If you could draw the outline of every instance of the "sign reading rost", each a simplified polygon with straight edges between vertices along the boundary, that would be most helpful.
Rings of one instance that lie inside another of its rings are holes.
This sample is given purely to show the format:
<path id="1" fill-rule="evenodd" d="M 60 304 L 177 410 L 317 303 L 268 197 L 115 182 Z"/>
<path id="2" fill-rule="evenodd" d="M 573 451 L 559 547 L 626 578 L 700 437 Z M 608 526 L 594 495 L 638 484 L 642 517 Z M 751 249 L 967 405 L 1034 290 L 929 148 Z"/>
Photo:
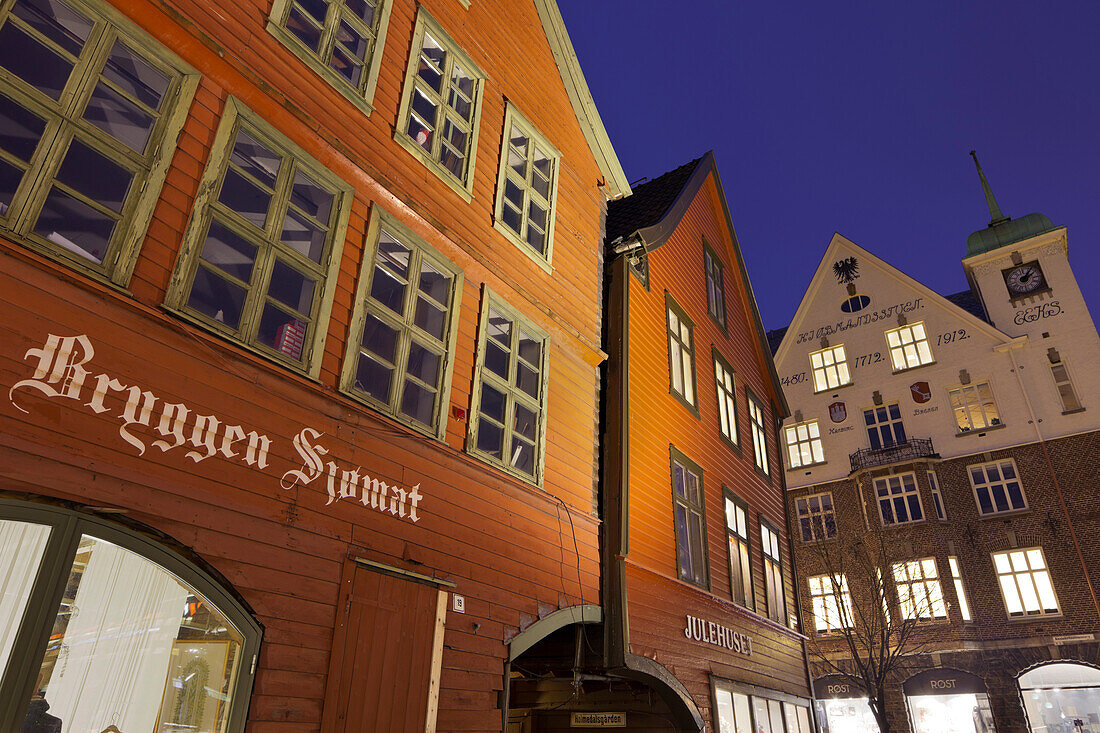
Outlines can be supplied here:
<path id="1" fill-rule="evenodd" d="M 751 656 L 752 652 L 752 640 L 749 636 L 736 632 L 732 629 L 713 622 L 687 615 L 684 633 L 686 638 L 722 647 L 743 654 Z"/>
<path id="2" fill-rule="evenodd" d="M 119 436 L 143 457 L 147 449 L 146 441 L 154 437 L 150 444 L 164 453 L 179 449 L 196 464 L 208 458 L 239 461 L 256 470 L 265 471 L 269 466 L 268 456 L 276 449 L 274 441 L 266 435 L 229 422 L 213 414 L 204 414 L 181 402 L 169 402 L 138 385 L 126 385 L 105 372 L 95 376 L 87 369 L 96 353 L 87 335 L 62 337 L 50 334 L 43 347 L 29 349 L 23 358 L 35 361 L 33 375 L 14 384 L 9 391 L 9 399 L 15 408 L 25 413 L 30 412 L 15 401 L 16 393 L 22 390 L 36 391 L 50 398 L 73 400 L 95 413 L 100 414 L 117 410 Z M 286 471 L 279 480 L 281 488 L 289 490 L 298 485 L 307 486 L 324 477 L 328 496 L 326 506 L 340 500 L 358 500 L 365 507 L 416 523 L 420 518 L 420 483 L 408 489 L 371 477 L 359 467 L 343 468 L 333 460 L 324 460 L 330 451 L 319 441 L 325 434 L 311 427 L 303 427 L 293 438 L 293 446 L 302 464 L 300 469 Z"/>

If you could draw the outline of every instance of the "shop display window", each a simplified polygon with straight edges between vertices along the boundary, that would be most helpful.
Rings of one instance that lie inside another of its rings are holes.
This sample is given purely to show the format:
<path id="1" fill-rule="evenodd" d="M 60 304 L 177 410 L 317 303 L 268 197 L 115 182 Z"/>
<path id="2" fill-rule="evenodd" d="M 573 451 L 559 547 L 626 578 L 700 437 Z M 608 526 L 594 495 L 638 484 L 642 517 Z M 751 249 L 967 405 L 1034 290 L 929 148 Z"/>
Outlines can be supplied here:
<path id="1" fill-rule="evenodd" d="M 958 693 L 954 694 L 908 696 L 907 700 L 913 733 L 994 733 L 995 729 L 987 695 L 983 693 Z"/>
<path id="2" fill-rule="evenodd" d="M 816 704 L 817 719 L 823 733 L 879 733 L 879 728 L 866 697 L 857 698 L 819 699 Z"/>
<path id="3" fill-rule="evenodd" d="M 1074 733 L 1100 733 L 1100 669 L 1083 664 L 1068 662 L 1055 662 L 1031 669 L 1020 676 L 1018 680 L 1021 695 L 1031 731 L 1070 731 Z"/>
<path id="4" fill-rule="evenodd" d="M 715 686 L 714 695 L 716 709 L 717 733 L 813 733 L 808 707 L 797 703 L 753 695 L 736 690 L 737 683 L 721 683 Z"/>

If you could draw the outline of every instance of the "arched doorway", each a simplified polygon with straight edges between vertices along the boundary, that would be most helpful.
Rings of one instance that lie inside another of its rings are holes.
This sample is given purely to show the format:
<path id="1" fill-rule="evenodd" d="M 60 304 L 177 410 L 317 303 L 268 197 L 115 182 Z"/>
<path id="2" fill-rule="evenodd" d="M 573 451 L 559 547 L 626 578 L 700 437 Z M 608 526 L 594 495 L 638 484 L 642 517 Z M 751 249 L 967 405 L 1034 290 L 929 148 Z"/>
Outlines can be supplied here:
<path id="1" fill-rule="evenodd" d="M 1070 661 L 1056 661 L 1031 668 L 1020 675 L 1017 680 L 1030 731 L 1034 733 L 1100 733 L 1100 669 L 1091 665 Z"/>
<path id="2" fill-rule="evenodd" d="M 243 729 L 261 629 L 246 608 L 211 575 L 145 533 L 93 515 L 54 506 L 0 499 L 0 701 L 0 729 L 56 733 L 114 731 L 237 733 Z"/>
<path id="3" fill-rule="evenodd" d="M 995 729 L 986 686 L 980 677 L 961 670 L 938 668 L 920 672 L 902 683 L 913 733 L 994 733 Z"/>

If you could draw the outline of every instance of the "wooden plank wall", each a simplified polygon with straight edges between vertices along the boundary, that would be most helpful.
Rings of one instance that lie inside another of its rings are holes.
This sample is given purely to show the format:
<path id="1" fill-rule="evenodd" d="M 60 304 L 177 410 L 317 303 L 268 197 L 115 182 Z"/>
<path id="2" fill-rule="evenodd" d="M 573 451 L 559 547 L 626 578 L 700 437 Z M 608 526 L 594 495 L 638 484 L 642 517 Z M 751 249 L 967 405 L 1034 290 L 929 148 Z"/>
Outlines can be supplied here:
<path id="1" fill-rule="evenodd" d="M 600 284 L 598 257 L 603 200 L 596 184 L 600 176 L 567 98 L 532 3 L 478 0 L 467 11 L 458 0 L 425 0 L 421 2 L 487 73 L 471 204 L 466 203 L 392 140 L 418 3 L 395 0 L 372 115 L 365 116 L 314 74 L 264 30 L 271 0 L 116 0 L 117 8 L 203 74 L 128 292 L 116 291 L 0 238 L 0 385 L 31 376 L 24 352 L 42 346 L 48 335 L 87 335 L 97 351 L 90 369 L 272 437 L 271 467 L 263 472 L 217 457 L 195 464 L 179 450 L 166 454 L 150 446 L 142 457 L 119 437 L 116 409 L 98 416 L 78 402 L 19 393 L 27 414 L 0 403 L 0 489 L 128 508 L 131 516 L 169 534 L 197 552 L 234 584 L 267 628 L 250 711 L 250 731 L 269 733 L 316 731 L 320 722 L 341 563 L 351 547 L 380 562 L 452 580 L 466 599 L 466 614 L 448 614 L 439 711 L 440 731 L 499 731 L 498 698 L 507 639 L 539 617 L 562 606 L 598 602 L 598 522 L 593 497 Z M 161 308 L 217 125 L 230 93 L 356 188 L 319 382 L 307 380 L 175 318 Z M 371 207 L 381 205 L 461 267 L 465 274 L 446 442 L 426 439 L 336 393 Z M 470 404 L 482 283 L 552 334 L 544 487 L 529 486 L 464 455 Z M 506 97 L 514 102 L 561 151 L 553 274 L 545 273 L 491 227 Z M 421 521 L 415 525 L 346 501 L 327 506 L 322 481 L 285 492 L 277 477 L 301 464 L 290 441 L 305 425 L 316 429 L 339 464 L 404 487 L 421 484 Z"/>
<path id="2" fill-rule="evenodd" d="M 799 636 L 759 615 L 745 612 L 732 604 L 722 486 L 727 486 L 749 504 L 752 561 L 756 598 L 762 609 L 765 591 L 758 518 L 761 514 L 780 530 L 788 613 L 794 610 L 781 484 L 778 475 L 782 469 L 775 433 L 768 425 L 768 454 L 773 478 L 770 483 L 755 472 L 745 391 L 747 385 L 764 404 L 775 398 L 749 310 L 749 300 L 732 252 L 732 245 L 713 178 L 708 178 L 669 240 L 649 255 L 651 288 L 648 293 L 635 278 L 630 278 L 630 393 L 632 422 L 630 426 L 630 552 L 626 563 L 631 651 L 665 664 L 688 687 L 705 716 L 710 708 L 709 673 L 800 695 L 808 695 Z M 710 584 L 710 593 L 678 580 L 669 456 L 670 443 L 703 468 Z M 665 295 L 666 290 L 694 322 L 695 360 L 699 418 L 670 395 Z M 711 350 L 712 344 L 735 367 L 740 455 L 721 439 Z M 684 638 L 685 613 L 724 624 L 754 638 L 752 659 Z M 724 261 L 728 338 L 708 315 L 703 258 L 703 236 Z"/>

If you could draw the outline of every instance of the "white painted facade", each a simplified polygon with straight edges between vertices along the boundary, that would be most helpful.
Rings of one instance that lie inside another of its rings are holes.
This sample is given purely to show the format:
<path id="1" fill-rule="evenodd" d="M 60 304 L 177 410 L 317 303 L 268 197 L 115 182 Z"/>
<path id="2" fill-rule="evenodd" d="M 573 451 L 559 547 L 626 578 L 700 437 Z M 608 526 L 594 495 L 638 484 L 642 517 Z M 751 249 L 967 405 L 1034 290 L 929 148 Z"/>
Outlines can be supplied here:
<path id="1" fill-rule="evenodd" d="M 785 420 L 784 427 L 816 419 L 820 431 L 824 461 L 791 469 L 791 455 L 784 445 L 787 486 L 790 490 L 845 479 L 851 471 L 849 454 L 871 447 L 863 412 L 876 406 L 876 391 L 883 405 L 898 404 L 907 439 L 931 438 L 936 453 L 945 459 L 970 455 L 1098 429 L 1100 421 L 1100 340 L 1069 264 L 1065 227 L 963 260 L 963 269 L 993 324 L 985 322 L 840 235 L 834 235 L 774 358 L 793 416 Z M 996 405 L 997 421 L 981 429 L 959 430 L 950 400 L 949 389 L 988 382 Z M 933 362 L 912 368 L 894 369 L 886 336 L 888 330 L 922 323 Z M 843 345 L 851 383 L 815 392 L 810 353 Z M 1007 280 L 1013 271 L 1037 261 L 1046 283 L 1040 290 L 1012 298 Z M 1051 369 L 1051 348 L 1057 351 L 1083 409 L 1065 413 Z M 834 273 L 834 265 L 854 257 L 857 269 Z M 926 401 L 910 387 L 925 382 L 930 396 Z"/>

